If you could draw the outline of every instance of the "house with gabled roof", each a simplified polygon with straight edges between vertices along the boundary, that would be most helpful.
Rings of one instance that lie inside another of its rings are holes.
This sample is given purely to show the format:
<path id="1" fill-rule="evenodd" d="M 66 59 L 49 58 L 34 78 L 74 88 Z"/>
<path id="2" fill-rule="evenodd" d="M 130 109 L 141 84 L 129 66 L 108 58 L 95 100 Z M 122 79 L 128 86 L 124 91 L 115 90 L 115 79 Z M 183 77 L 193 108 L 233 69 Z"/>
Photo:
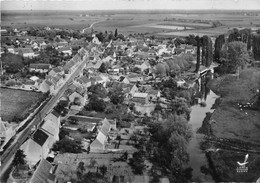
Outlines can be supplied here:
<path id="1" fill-rule="evenodd" d="M 71 103 L 73 104 L 77 99 L 78 101 L 76 102 L 80 104 L 80 106 L 85 106 L 85 105 L 87 98 L 87 94 L 83 94 L 83 95 L 76 91 L 73 92 L 69 95 L 68 95 L 70 103 Z"/>
<path id="2" fill-rule="evenodd" d="M 104 63 L 108 62 L 111 63 L 112 66 L 116 60 L 116 59 L 111 56 L 109 56 L 105 57 L 103 60 L 102 58 L 102 62 L 106 62 Z"/>
<path id="3" fill-rule="evenodd" d="M 56 67 L 49 71 L 48 75 L 50 76 L 54 76 L 59 73 L 62 74 L 64 74 L 64 71 L 63 67 L 57 66 L 59 67 Z"/>
<path id="4" fill-rule="evenodd" d="M 77 82 L 83 86 L 83 87 L 87 89 L 88 87 L 92 85 L 92 81 L 86 76 L 83 76 L 79 78 L 75 81 Z"/>
<path id="5" fill-rule="evenodd" d="M 70 60 L 70 61 L 66 63 L 64 67 L 63 67 L 65 74 L 69 74 L 72 73 L 72 72 L 74 69 L 76 65 L 76 64 L 77 63 L 72 60 Z"/>
<path id="6" fill-rule="evenodd" d="M 150 89 L 151 90 L 147 90 L 149 91 L 147 92 L 149 96 L 149 100 L 157 100 L 161 95 L 160 90 Z"/>
<path id="7" fill-rule="evenodd" d="M 30 138 L 24 142 L 20 148 L 21 149 L 23 150 L 25 155 L 26 155 L 25 159 L 30 167 L 34 166 L 39 160 L 43 158 L 45 159 L 47 156 L 51 148 L 52 144 L 49 143 L 49 136 L 47 133 L 40 129 L 39 129 L 35 131 L 31 138 Z"/>
<path id="8" fill-rule="evenodd" d="M 18 54 L 24 57 L 32 58 L 38 56 L 38 55 L 34 53 L 34 51 L 30 48 L 20 48 L 18 53 L 20 53 Z"/>
<path id="9" fill-rule="evenodd" d="M 129 79 L 125 76 L 120 76 L 118 80 L 118 81 L 123 83 L 130 84 L 130 83 Z"/>
<path id="10" fill-rule="evenodd" d="M 49 137 L 48 143 L 50 144 L 47 146 L 51 147 L 55 142 L 59 140 L 59 133 L 60 129 L 59 131 L 60 126 L 57 122 L 50 120 L 46 120 L 42 125 L 40 129 L 47 133 Z"/>
<path id="11" fill-rule="evenodd" d="M 147 104 L 149 101 L 149 94 L 147 93 L 136 93 L 132 96 L 134 97 L 130 100 L 133 102 L 143 104 Z"/>
<path id="12" fill-rule="evenodd" d="M 58 52 L 60 53 L 64 53 L 63 54 L 68 56 L 72 55 L 72 48 L 70 47 L 60 47 L 59 49 L 58 47 Z"/>
<path id="13" fill-rule="evenodd" d="M 108 86 L 112 88 L 112 90 L 119 88 L 122 89 L 125 94 L 126 98 L 131 98 L 134 94 L 134 93 L 138 92 L 138 89 L 136 85 L 134 84 L 128 84 L 120 82 L 115 82 L 117 81 L 113 82 Z"/>
<path id="14" fill-rule="evenodd" d="M 39 85 L 38 90 L 44 93 L 50 92 L 54 91 L 53 83 L 48 80 L 44 79 L 46 80 L 43 80 Z"/>
<path id="15" fill-rule="evenodd" d="M 57 125 L 58 123 L 59 128 L 61 126 L 60 121 L 60 114 L 58 113 L 54 110 L 48 114 L 47 115 L 44 119 L 45 121 L 49 120 L 54 121 Z"/>
<path id="16" fill-rule="evenodd" d="M 102 84 L 105 88 L 106 86 L 106 85 L 109 80 L 109 78 L 103 75 L 97 75 L 99 76 L 94 76 L 90 77 L 90 81 L 91 79 L 92 83 L 97 84 Z"/>
<path id="17" fill-rule="evenodd" d="M 135 83 L 139 81 L 140 82 L 144 81 L 144 76 L 140 74 L 132 73 L 131 72 L 128 76 L 128 80 L 129 79 L 131 83 Z"/>
<path id="18" fill-rule="evenodd" d="M 90 151 L 93 152 L 101 152 L 105 150 L 106 150 L 106 145 L 109 133 L 112 128 L 115 129 L 116 129 L 116 125 L 115 121 L 111 126 L 111 124 L 106 118 L 102 121 L 102 125 L 98 131 L 98 134 L 96 138 L 90 145 Z"/>
<path id="19" fill-rule="evenodd" d="M 141 62 L 143 63 L 138 63 L 134 66 L 141 69 L 141 73 L 142 72 L 145 70 L 150 68 L 150 64 L 147 62 Z"/>
<path id="20" fill-rule="evenodd" d="M 55 183 L 56 181 L 56 177 L 54 173 L 55 173 L 55 166 L 53 166 L 50 162 L 45 159 L 42 158 L 38 164 L 36 169 L 33 174 L 29 182 L 32 183 Z"/>

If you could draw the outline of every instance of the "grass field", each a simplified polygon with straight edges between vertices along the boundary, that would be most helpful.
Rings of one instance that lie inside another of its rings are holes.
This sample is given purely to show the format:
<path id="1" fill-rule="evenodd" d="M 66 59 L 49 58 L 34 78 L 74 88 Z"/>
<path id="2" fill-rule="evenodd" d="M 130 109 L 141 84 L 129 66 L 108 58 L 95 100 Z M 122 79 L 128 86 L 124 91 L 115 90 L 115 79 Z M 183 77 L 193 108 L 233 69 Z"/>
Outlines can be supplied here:
<path id="1" fill-rule="evenodd" d="M 35 104 L 36 104 L 38 100 L 42 97 L 43 97 L 43 94 L 35 92 L 26 91 L 20 90 L 10 89 L 4 88 L 0 88 L 1 116 L 2 120 L 7 121 L 11 121 L 15 116 L 19 118 L 23 118 L 31 107 Z"/>
<path id="2" fill-rule="evenodd" d="M 260 168 L 259 170 L 260 162 L 260 157 L 259 153 L 260 147 L 260 110 L 244 109 L 240 110 L 237 103 L 247 103 L 256 93 L 256 89 L 260 88 L 260 68 L 246 68 L 241 73 L 239 79 L 235 76 L 227 75 L 222 76 L 213 80 L 210 87 L 214 92 L 221 96 L 219 106 L 217 106 L 210 119 L 211 123 L 212 135 L 224 141 L 219 143 L 214 144 L 210 143 L 212 147 L 220 148 L 219 152 L 210 152 L 206 155 L 209 159 L 209 171 L 216 182 L 254 182 L 259 178 Z M 237 162 L 242 162 L 244 159 L 246 154 L 249 154 L 248 163 L 245 167 L 248 167 L 248 172 L 242 173 L 237 172 L 238 165 Z M 226 139 L 232 141 L 224 142 Z M 254 101 L 258 101 L 256 97 Z"/>
<path id="3" fill-rule="evenodd" d="M 143 11 L 68 11 L 43 11 L 41 12 L 34 11 L 30 12 L 6 12 L 2 13 L 1 22 L 1 27 L 9 26 L 18 28 L 34 26 L 44 27 L 47 26 L 61 28 L 80 30 L 87 27 L 94 22 L 101 21 L 93 26 L 94 31 L 113 31 L 117 28 L 119 33 L 121 33 L 125 35 L 137 33 L 144 33 L 163 36 L 185 36 L 190 34 L 201 35 L 216 35 L 224 33 L 228 30 L 235 27 L 238 28 L 248 27 L 255 28 L 260 28 L 260 18 L 256 13 L 253 15 L 246 15 L 241 12 L 207 12 L 167 11 L 153 11 L 149 12 Z M 190 27 L 194 30 L 187 30 L 181 31 L 175 30 L 169 26 L 183 26 Z M 223 25 L 215 28 L 211 28 L 211 21 L 218 21 Z"/>
<path id="4" fill-rule="evenodd" d="M 249 142 L 260 143 L 260 110 L 252 110 L 246 109 L 240 110 L 237 103 L 246 103 L 256 94 L 256 90 L 260 88 L 260 69 L 249 68 L 243 71 L 242 71 L 239 79 L 234 76 L 225 76 L 215 79 L 211 86 L 214 92 L 221 95 L 221 102 L 220 106 L 216 109 L 212 115 L 211 119 L 215 121 L 212 125 L 213 135 L 219 138 L 223 138 L 240 140 L 245 142 Z"/>

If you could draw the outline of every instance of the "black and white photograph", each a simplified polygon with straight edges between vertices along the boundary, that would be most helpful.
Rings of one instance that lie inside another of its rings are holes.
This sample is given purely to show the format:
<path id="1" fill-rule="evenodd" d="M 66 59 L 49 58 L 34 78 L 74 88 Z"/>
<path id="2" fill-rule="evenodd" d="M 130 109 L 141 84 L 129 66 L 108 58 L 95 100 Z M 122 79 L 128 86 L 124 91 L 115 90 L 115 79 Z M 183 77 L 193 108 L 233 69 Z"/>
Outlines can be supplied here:
<path id="1" fill-rule="evenodd" d="M 260 183 L 260 0 L 0 0 L 1 9 L 0 104 L 0 183 L 178 183 L 253 182 Z"/>

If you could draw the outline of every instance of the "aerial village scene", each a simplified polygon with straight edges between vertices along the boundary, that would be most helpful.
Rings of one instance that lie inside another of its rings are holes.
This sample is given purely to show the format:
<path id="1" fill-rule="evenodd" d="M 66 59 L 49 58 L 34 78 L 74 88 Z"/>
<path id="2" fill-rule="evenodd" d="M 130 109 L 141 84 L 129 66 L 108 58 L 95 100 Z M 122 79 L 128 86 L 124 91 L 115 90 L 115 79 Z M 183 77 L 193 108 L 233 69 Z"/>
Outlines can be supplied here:
<path id="1" fill-rule="evenodd" d="M 239 6 L 244 11 L 230 10 L 218 10 L 224 5 L 215 5 L 217 10 L 196 10 L 190 4 L 190 10 L 162 10 L 168 3 L 195 3 L 195 0 L 182 0 L 178 2 L 167 0 L 161 2 L 165 4 L 157 9 L 155 5 L 161 4 L 154 0 L 137 2 L 137 0 L 129 1 L 114 0 L 112 5 L 105 0 L 100 1 L 104 4 L 99 6 L 92 1 L 52 1 L 3 1 L 1 9 L 1 41 L 0 136 L 1 182 L 16 183 L 172 183 L 199 182 L 260 182 L 260 3 L 256 0 L 252 0 L 252 7 L 257 9 L 243 9 L 246 0 L 238 0 Z M 143 11 L 130 8 L 147 4 L 148 10 Z M 200 0 L 201 4 L 207 4 L 210 0 Z M 94 9 L 89 11 L 87 4 Z M 120 9 L 131 9 L 126 11 Z"/>

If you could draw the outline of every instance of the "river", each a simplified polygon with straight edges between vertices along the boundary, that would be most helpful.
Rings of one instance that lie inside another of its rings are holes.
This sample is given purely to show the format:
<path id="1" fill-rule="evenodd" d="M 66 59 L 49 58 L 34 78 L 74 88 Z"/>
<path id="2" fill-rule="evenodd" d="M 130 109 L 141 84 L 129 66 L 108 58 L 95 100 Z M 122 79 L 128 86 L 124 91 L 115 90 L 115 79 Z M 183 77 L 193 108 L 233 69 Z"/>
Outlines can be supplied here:
<path id="1" fill-rule="evenodd" d="M 192 173 L 193 177 L 193 179 L 198 177 L 200 180 L 209 181 L 209 177 L 206 177 L 200 170 L 201 166 L 207 166 L 207 160 L 205 154 L 200 148 L 200 143 L 204 135 L 202 134 L 198 134 L 197 131 L 202 125 L 202 122 L 205 117 L 207 112 L 214 112 L 211 108 L 215 102 L 215 100 L 219 97 L 206 86 L 208 81 L 209 81 L 211 76 L 209 75 L 210 76 L 205 76 L 198 81 L 197 86 L 197 96 L 199 96 L 196 103 L 192 105 L 191 109 L 192 109 L 190 116 L 189 124 L 191 125 L 193 133 L 193 136 L 188 145 L 187 150 L 189 154 L 190 158 L 189 165 L 193 169 Z M 206 106 L 203 106 L 199 104 L 202 102 L 206 104 Z"/>

